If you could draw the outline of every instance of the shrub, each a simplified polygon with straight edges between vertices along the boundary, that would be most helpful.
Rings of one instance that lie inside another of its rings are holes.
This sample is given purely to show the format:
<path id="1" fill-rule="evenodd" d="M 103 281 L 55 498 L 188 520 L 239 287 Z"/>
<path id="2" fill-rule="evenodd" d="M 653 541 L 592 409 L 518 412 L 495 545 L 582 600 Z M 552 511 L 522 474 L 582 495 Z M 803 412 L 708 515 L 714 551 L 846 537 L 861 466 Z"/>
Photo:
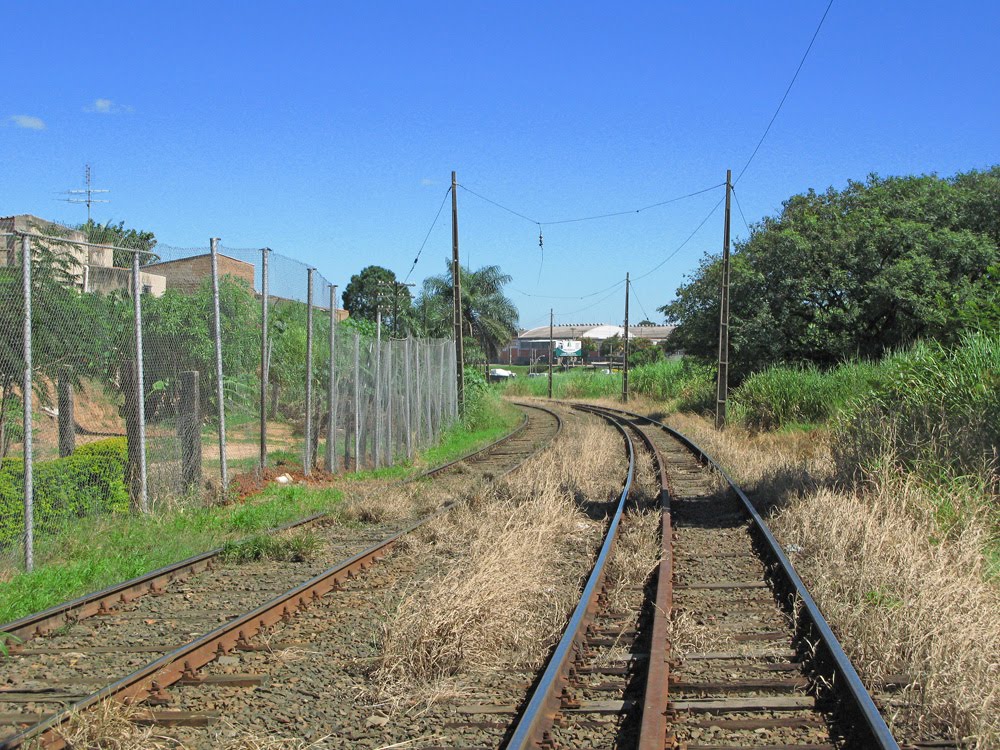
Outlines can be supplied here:
<path id="1" fill-rule="evenodd" d="M 732 418 L 751 429 L 760 430 L 773 430 L 789 424 L 814 423 L 823 422 L 838 414 L 854 396 L 868 391 L 875 376 L 875 366 L 868 363 L 844 363 L 826 373 L 811 365 L 802 367 L 788 366 L 774 366 L 748 377 L 732 394 Z"/>
<path id="2" fill-rule="evenodd" d="M 977 476 L 989 481 L 996 471 L 997 450 L 1000 443 L 1000 335 L 994 332 L 966 334 L 955 347 L 946 347 L 936 342 L 921 343 L 885 358 L 875 369 L 870 388 L 850 403 L 835 428 L 835 446 L 839 464 L 846 469 L 859 465 L 866 466 L 889 455 L 908 469 L 917 469 L 925 475 L 939 473 L 955 476 Z"/>
<path id="3" fill-rule="evenodd" d="M 641 366 L 630 371 L 630 391 L 643 394 L 658 400 L 673 402 L 673 407 L 679 410 L 698 411 L 713 408 L 715 396 L 715 376 L 713 367 L 701 364 L 690 358 L 664 360 Z"/>
<path id="4" fill-rule="evenodd" d="M 80 446 L 72 455 L 54 460 L 36 463 L 34 469 L 34 511 L 36 532 L 52 529 L 71 518 L 97 513 L 128 511 L 129 497 L 125 481 L 127 451 L 125 438 L 109 438 Z M 23 518 L 24 486 L 23 478 L 24 464 L 21 458 L 6 458 L 0 467 L 0 549 L 16 544 L 24 530 Z"/>

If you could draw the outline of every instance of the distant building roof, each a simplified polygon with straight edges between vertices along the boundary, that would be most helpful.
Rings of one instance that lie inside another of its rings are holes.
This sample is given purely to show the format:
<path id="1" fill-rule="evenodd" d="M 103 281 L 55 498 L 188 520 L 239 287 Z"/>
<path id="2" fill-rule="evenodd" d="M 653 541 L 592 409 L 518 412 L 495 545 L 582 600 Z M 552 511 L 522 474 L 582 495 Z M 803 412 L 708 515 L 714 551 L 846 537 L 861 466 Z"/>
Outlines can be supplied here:
<path id="1" fill-rule="evenodd" d="M 624 336 L 624 327 L 614 325 L 613 324 L 579 324 L 555 325 L 552 329 L 552 337 L 556 339 L 565 339 L 574 340 L 581 339 L 602 340 L 618 336 Z M 667 339 L 675 327 L 650 325 L 635 326 L 629 325 L 629 336 L 658 340 Z M 550 336 L 550 326 L 541 326 L 519 332 L 517 338 L 524 340 L 548 340 Z"/>

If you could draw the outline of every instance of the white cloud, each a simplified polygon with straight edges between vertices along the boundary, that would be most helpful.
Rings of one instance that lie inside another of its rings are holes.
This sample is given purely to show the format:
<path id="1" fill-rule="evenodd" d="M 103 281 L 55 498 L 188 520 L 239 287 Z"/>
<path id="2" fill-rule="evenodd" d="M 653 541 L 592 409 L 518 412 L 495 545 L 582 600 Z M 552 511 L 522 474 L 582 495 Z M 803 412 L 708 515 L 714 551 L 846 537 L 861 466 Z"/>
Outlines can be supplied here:
<path id="1" fill-rule="evenodd" d="M 84 108 L 84 111 L 91 113 L 106 114 L 124 114 L 131 113 L 135 110 L 129 105 L 116 104 L 113 100 L 105 98 L 96 98 L 93 103 Z"/>
<path id="2" fill-rule="evenodd" d="M 436 184 L 436 181 L 429 178 L 423 178 L 419 183 L 423 186 L 432 186 Z"/>
<path id="3" fill-rule="evenodd" d="M 10 123 L 11 122 L 18 127 L 34 130 L 43 130 L 46 126 L 42 119 L 34 116 L 24 115 L 13 115 L 8 118 Z"/>

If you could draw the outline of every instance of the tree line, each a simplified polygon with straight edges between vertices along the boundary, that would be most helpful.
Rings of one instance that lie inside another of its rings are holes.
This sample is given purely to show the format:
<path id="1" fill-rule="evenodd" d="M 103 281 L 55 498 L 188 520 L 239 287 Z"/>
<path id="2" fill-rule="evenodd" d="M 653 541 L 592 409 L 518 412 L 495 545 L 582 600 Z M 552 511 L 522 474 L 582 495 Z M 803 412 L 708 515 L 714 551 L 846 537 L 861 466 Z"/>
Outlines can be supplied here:
<path id="1" fill-rule="evenodd" d="M 731 261 L 730 336 L 731 372 L 737 379 L 775 363 L 811 363 L 825 368 L 853 358 L 874 358 L 922 339 L 953 343 L 969 330 L 998 330 L 1000 315 L 1000 165 L 983 171 L 971 171 L 944 178 L 932 175 L 881 178 L 872 174 L 864 182 L 851 181 L 843 190 L 809 191 L 784 201 L 781 213 L 752 225 L 750 237 L 735 244 Z M 677 327 L 672 338 L 673 347 L 709 361 L 717 352 L 721 275 L 721 254 L 706 254 L 695 272 L 679 287 L 674 300 L 658 308 Z"/>

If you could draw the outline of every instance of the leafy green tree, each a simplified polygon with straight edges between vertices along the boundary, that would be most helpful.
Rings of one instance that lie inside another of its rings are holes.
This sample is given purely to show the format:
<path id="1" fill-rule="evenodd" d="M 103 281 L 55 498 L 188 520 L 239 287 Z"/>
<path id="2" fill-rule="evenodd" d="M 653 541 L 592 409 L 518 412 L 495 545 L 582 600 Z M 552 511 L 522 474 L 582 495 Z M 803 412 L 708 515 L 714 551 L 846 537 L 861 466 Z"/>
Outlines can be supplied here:
<path id="1" fill-rule="evenodd" d="M 352 276 L 343 293 L 343 302 L 351 317 L 375 321 L 377 310 L 381 308 L 383 325 L 385 329 L 401 335 L 407 331 L 405 323 L 410 319 L 412 299 L 409 288 L 398 281 L 394 272 L 379 266 L 372 265 L 365 268 L 359 273 Z"/>
<path id="2" fill-rule="evenodd" d="M 119 248 L 135 250 L 152 251 L 157 242 L 153 232 L 133 229 L 126 229 L 122 220 L 117 225 L 109 221 L 104 224 L 98 224 L 91 219 L 77 228 L 86 234 L 88 242 L 114 246 L 113 263 L 114 267 L 127 268 L 132 266 L 132 254 Z M 144 264 L 150 261 L 149 256 L 141 256 L 140 261 Z"/>
<path id="3" fill-rule="evenodd" d="M 481 351 L 493 361 L 497 359 L 499 352 L 517 332 L 518 312 L 513 302 L 503 294 L 504 286 L 511 281 L 511 276 L 502 272 L 499 266 L 491 265 L 472 271 L 464 267 L 460 269 L 462 292 L 462 309 L 464 332 L 477 342 Z M 447 272 L 443 275 L 430 277 L 424 281 L 423 294 L 429 298 L 436 298 L 441 305 L 452 304 L 453 296 L 452 265 L 448 261 Z"/>
<path id="4" fill-rule="evenodd" d="M 108 335 L 116 325 L 116 311 L 102 302 L 80 294 L 76 287 L 78 263 L 72 255 L 60 251 L 59 244 L 32 240 L 32 359 L 35 395 L 44 406 L 50 404 L 54 395 L 49 388 L 62 371 L 77 379 L 82 376 L 99 374 L 106 364 Z M 13 264 L 0 268 L 0 429 L 0 456 L 6 455 L 13 434 L 11 430 L 20 419 L 11 412 L 22 396 L 22 381 L 25 364 L 23 341 L 24 301 L 21 263 L 18 251 Z"/>
<path id="5" fill-rule="evenodd" d="M 1000 260 L 996 216 L 1000 209 L 1000 166 L 990 170 L 943 179 L 933 176 L 882 178 L 873 175 L 865 182 L 850 182 L 843 191 L 810 192 L 787 199 L 778 217 L 767 217 L 753 228 L 750 238 L 734 247 L 731 269 L 731 371 L 737 377 L 776 362 L 812 362 L 824 367 L 852 357 L 874 357 L 922 338 L 952 340 L 967 326 L 953 300 L 981 300 L 992 288 L 986 269 Z M 717 352 L 721 261 L 717 255 L 706 255 L 695 273 L 678 290 L 675 300 L 659 308 L 677 327 L 671 343 L 691 354 L 710 360 Z"/>

